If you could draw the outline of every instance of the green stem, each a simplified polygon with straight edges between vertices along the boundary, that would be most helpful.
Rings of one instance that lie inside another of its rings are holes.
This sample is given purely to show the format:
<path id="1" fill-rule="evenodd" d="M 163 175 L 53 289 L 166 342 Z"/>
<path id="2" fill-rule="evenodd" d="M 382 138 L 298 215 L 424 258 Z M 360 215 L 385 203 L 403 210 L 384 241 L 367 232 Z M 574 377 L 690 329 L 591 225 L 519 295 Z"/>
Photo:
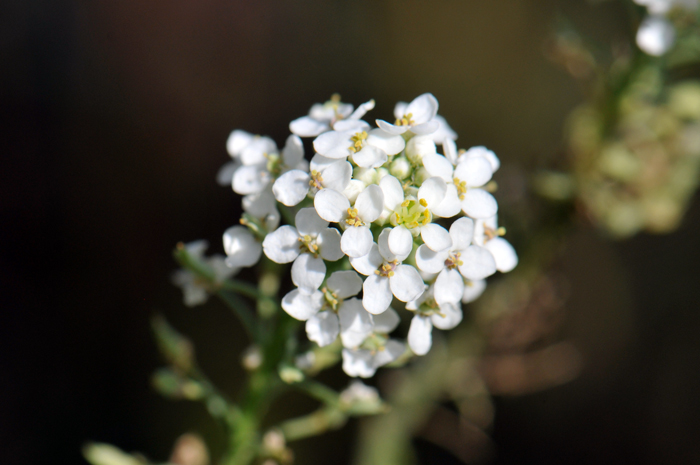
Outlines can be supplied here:
<path id="1" fill-rule="evenodd" d="M 287 441 L 293 441 L 318 435 L 328 431 L 340 428 L 347 422 L 347 416 L 341 410 L 331 407 L 327 407 L 318 410 L 310 414 L 283 422 L 280 427 Z"/>

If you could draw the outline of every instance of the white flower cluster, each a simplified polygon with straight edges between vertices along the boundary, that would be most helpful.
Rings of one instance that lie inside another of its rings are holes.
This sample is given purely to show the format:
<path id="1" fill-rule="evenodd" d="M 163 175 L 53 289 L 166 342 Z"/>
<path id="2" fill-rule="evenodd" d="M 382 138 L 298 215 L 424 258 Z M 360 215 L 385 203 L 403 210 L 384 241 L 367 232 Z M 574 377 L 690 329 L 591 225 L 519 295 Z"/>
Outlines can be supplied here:
<path id="1" fill-rule="evenodd" d="M 341 337 L 343 368 L 349 376 L 371 377 L 379 366 L 392 362 L 405 352 L 405 344 L 388 336 L 399 325 L 400 317 L 391 306 L 393 299 L 406 303 L 405 308 L 414 313 L 408 334 L 408 345 L 416 355 L 425 355 L 432 345 L 431 328 L 452 329 L 462 320 L 461 304 L 478 298 L 485 286 L 484 279 L 497 271 L 508 272 L 517 265 L 517 256 L 511 245 L 501 237 L 505 231 L 496 224 L 497 203 L 487 188 L 500 162 L 494 153 L 481 146 L 458 152 L 455 142 L 456 135 L 437 113 L 438 102 L 432 94 L 423 94 L 410 103 L 396 104 L 394 124 L 378 119 L 374 128 L 361 118 L 375 106 L 372 100 L 354 109 L 334 96 L 329 102 L 314 105 L 308 115 L 290 122 L 290 135 L 281 154 L 271 139 L 234 130 L 226 144 L 233 161 L 219 172 L 220 183 L 231 183 L 235 192 L 243 195 L 243 226 L 234 226 L 224 233 L 224 245 L 230 267 L 253 266 L 263 253 L 275 263 L 292 263 L 291 278 L 296 287 L 283 298 L 282 307 L 290 316 L 306 322 L 307 337 L 322 347 Z M 277 203 L 298 208 L 294 223 L 281 226 Z M 304 147 L 300 137 L 313 137 L 314 154 L 309 163 L 304 160 Z"/>
<path id="2" fill-rule="evenodd" d="M 698 0 L 634 0 L 634 2 L 647 8 L 648 15 L 644 19 L 640 25 L 636 37 L 636 42 L 640 49 L 649 55 L 656 56 L 661 56 L 671 49 L 675 41 L 676 33 L 673 25 L 668 18 L 668 13 L 674 9 L 684 9 L 690 11 L 696 10 L 698 6 Z"/>

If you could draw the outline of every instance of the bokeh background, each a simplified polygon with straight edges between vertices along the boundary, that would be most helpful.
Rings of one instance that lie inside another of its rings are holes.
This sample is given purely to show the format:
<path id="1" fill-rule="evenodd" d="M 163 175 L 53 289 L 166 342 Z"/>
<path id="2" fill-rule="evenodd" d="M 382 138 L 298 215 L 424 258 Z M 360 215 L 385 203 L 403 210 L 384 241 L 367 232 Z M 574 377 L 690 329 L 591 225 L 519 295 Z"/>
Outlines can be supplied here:
<path id="1" fill-rule="evenodd" d="M 0 181 L 2 314 L 0 325 L 0 441 L 5 464 L 83 463 L 79 449 L 86 440 L 108 442 L 164 462 L 176 437 L 189 430 L 210 437 L 215 451 L 223 438 L 199 405 L 164 400 L 149 387 L 150 374 L 161 363 L 149 331 L 149 318 L 159 311 L 196 343 L 200 363 L 225 390 L 234 394 L 243 377 L 238 358 L 247 341 L 233 317 L 219 302 L 193 309 L 183 307 L 179 291 L 170 285 L 171 251 L 177 242 L 208 238 L 212 251 L 221 252 L 220 234 L 238 220 L 240 202 L 230 190 L 214 184 L 216 171 L 226 161 L 225 140 L 232 128 L 273 136 L 281 145 L 288 134 L 287 123 L 336 92 L 355 105 L 374 97 L 378 105 L 370 117 L 390 117 L 394 103 L 431 91 L 441 103 L 440 112 L 459 134 L 459 146 L 486 145 L 500 156 L 504 166 L 496 179 L 503 185 L 559 157 L 566 114 L 584 98 L 576 82 L 545 58 L 544 45 L 558 19 L 567 18 L 603 48 L 613 41 L 628 40 L 633 30 L 623 2 L 590 3 L 578 0 L 420 1 L 259 0 L 73 1 L 28 0 L 4 2 L 0 19 Z M 695 201 L 679 231 L 667 236 L 642 235 L 616 244 L 582 222 L 567 245 L 555 271 L 570 289 L 557 339 L 571 341 L 581 354 L 582 366 L 578 379 L 537 393 L 497 396 L 492 461 L 498 464 L 700 463 L 700 321 L 699 242 L 700 205 Z M 352 422 L 342 430 L 294 445 L 299 463 L 349 464 L 358 424 Z M 290 397 L 275 407 L 273 418 L 312 409 L 312 402 Z M 422 463 L 458 463 L 423 440 L 417 442 Z M 329 382 L 342 386 L 339 375 L 330 373 Z M 508 197 L 498 199 L 505 211 Z"/>

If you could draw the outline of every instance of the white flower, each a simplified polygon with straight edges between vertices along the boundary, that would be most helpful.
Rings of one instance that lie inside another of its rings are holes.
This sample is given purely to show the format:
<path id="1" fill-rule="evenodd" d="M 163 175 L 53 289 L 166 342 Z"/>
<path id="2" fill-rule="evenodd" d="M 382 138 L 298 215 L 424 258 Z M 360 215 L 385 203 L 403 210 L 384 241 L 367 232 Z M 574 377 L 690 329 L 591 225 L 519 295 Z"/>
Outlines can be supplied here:
<path id="1" fill-rule="evenodd" d="M 227 255 L 226 264 L 230 267 L 236 268 L 241 267 L 249 267 L 254 265 L 259 261 L 262 251 L 262 246 L 248 228 L 237 225 L 227 229 L 224 233 L 223 238 L 224 251 Z"/>
<path id="2" fill-rule="evenodd" d="M 387 161 L 389 155 L 399 154 L 405 148 L 405 141 L 400 135 L 392 134 L 377 128 L 370 130 L 367 122 L 346 120 L 346 125 L 355 124 L 348 129 L 331 131 L 319 135 L 314 141 L 314 148 L 320 154 L 331 159 L 345 159 L 351 156 L 354 163 L 361 167 L 368 168 L 379 167 Z"/>
<path id="3" fill-rule="evenodd" d="M 318 192 L 314 199 L 314 205 L 317 212 L 320 217 L 330 222 L 339 222 L 345 228 L 340 245 L 343 252 L 351 257 L 359 257 L 367 254 L 373 242 L 372 234 L 369 228 L 369 224 L 378 218 L 382 212 L 383 202 L 383 194 L 378 185 L 369 185 L 358 195 L 353 207 L 351 209 L 349 201 L 343 194 L 331 189 L 324 189 Z"/>
<path id="4" fill-rule="evenodd" d="M 262 246 L 266 256 L 276 263 L 288 263 L 294 261 L 292 268 L 292 280 L 295 285 L 307 292 L 311 292 L 319 288 L 325 276 L 326 268 L 324 260 L 335 261 L 344 256 L 340 248 L 340 235 L 337 229 L 328 227 L 328 222 L 319 217 L 313 208 L 301 208 L 295 218 L 296 227 L 286 225 L 279 228 L 265 237 Z"/>
<path id="5" fill-rule="evenodd" d="M 462 276 L 471 280 L 482 279 L 496 272 L 496 262 L 490 252 L 485 248 L 471 244 L 474 234 L 474 220 L 464 217 L 455 221 L 450 227 L 449 234 L 452 239 L 452 246 L 446 250 L 436 252 L 422 244 L 416 252 L 416 264 L 423 271 L 430 273 L 438 273 L 435 283 L 435 297 L 439 304 L 444 301 L 456 302 L 462 298 L 464 286 Z"/>
<path id="6" fill-rule="evenodd" d="M 353 105 L 341 102 L 339 94 L 334 94 L 331 99 L 323 104 L 314 104 L 310 110 L 308 116 L 298 118 L 292 121 L 289 126 L 290 132 L 301 137 L 314 137 L 330 129 L 334 123 L 347 117 L 353 112 Z"/>
<path id="7" fill-rule="evenodd" d="M 327 188 L 343 192 L 350 182 L 352 175 L 352 165 L 346 161 L 330 159 L 317 154 L 311 162 L 311 173 L 301 170 L 290 170 L 279 177 L 275 182 L 272 188 L 276 199 L 281 203 L 287 206 L 294 206 L 301 202 L 311 192 L 316 192 L 321 189 Z"/>
<path id="8" fill-rule="evenodd" d="M 668 13 L 672 8 L 677 7 L 691 11 L 697 9 L 698 5 L 698 0 L 634 0 L 634 2 L 647 8 L 648 12 L 654 15 L 662 15 Z"/>
<path id="9" fill-rule="evenodd" d="M 270 231 L 274 230 L 278 227 L 280 220 L 280 214 L 277 208 L 277 203 L 269 186 L 257 193 L 247 195 L 243 197 L 242 202 L 243 210 L 248 214 L 259 220 L 266 229 Z"/>
<path id="10" fill-rule="evenodd" d="M 417 299 L 424 290 L 424 283 L 419 273 L 413 266 L 401 264 L 406 256 L 398 256 L 391 252 L 388 246 L 389 235 L 392 228 L 386 228 L 380 234 L 378 244 L 372 242 L 369 254 L 356 258 L 350 258 L 351 265 L 361 274 L 368 276 L 363 283 L 363 306 L 372 314 L 380 314 L 388 309 L 394 296 L 401 301 L 406 302 Z"/>
<path id="11" fill-rule="evenodd" d="M 480 188 L 490 181 L 493 173 L 492 164 L 484 156 L 475 156 L 460 158 L 453 174 L 453 182 L 457 189 L 458 196 L 461 201 L 462 211 L 472 218 L 487 218 L 496 214 L 498 207 L 496 200 L 490 193 L 485 190 Z"/>
<path id="12" fill-rule="evenodd" d="M 483 293 L 486 287 L 486 281 L 482 279 L 483 280 L 469 280 L 465 281 L 464 286 L 464 293 L 461 300 L 463 304 L 466 304 L 474 301 L 480 297 Z"/>
<path id="13" fill-rule="evenodd" d="M 425 93 L 416 98 L 411 103 L 407 104 L 401 102 L 395 106 L 394 115 L 396 118 L 395 125 L 380 119 L 376 120 L 377 125 L 383 130 L 392 134 L 402 134 L 410 130 L 413 134 L 424 135 L 435 133 L 439 129 L 440 123 L 434 119 L 437 113 L 438 107 L 437 99 L 431 93 Z"/>
<path id="14" fill-rule="evenodd" d="M 652 15 L 645 18 L 640 25 L 636 35 L 636 43 L 640 49 L 649 55 L 656 56 L 660 56 L 666 53 L 672 47 L 675 40 L 675 29 L 669 20 L 664 17 Z"/>
<path id="15" fill-rule="evenodd" d="M 205 303 L 207 300 L 211 289 L 194 274 L 187 270 L 181 269 L 174 272 L 171 279 L 174 284 L 182 289 L 184 302 L 186 306 L 191 307 Z M 199 240 L 184 244 L 188 254 L 197 260 L 203 261 L 214 271 L 215 281 L 216 285 L 239 272 L 240 268 L 233 268 L 226 265 L 224 256 L 214 255 L 210 257 L 204 257 L 204 253 L 209 244 L 203 240 Z"/>
<path id="16" fill-rule="evenodd" d="M 257 193 L 263 190 L 272 181 L 289 170 L 298 169 L 305 170 L 307 165 L 304 156 L 303 144 L 297 135 L 290 135 L 280 156 L 274 141 L 266 137 L 254 137 L 250 143 L 243 148 L 239 155 L 242 165 L 235 171 L 232 181 L 233 190 L 237 193 L 243 195 Z"/>
<path id="17" fill-rule="evenodd" d="M 374 375 L 376 369 L 395 360 L 405 352 L 405 344 L 388 338 L 387 334 L 391 332 L 398 326 L 400 319 L 394 310 L 390 308 L 382 314 L 371 316 L 373 324 L 373 330 L 360 348 L 344 348 L 342 352 L 343 370 L 350 376 L 370 377 Z"/>
<path id="18" fill-rule="evenodd" d="M 486 249 L 493 255 L 497 270 L 503 272 L 508 272 L 515 268 L 518 262 L 518 256 L 511 244 L 502 237 L 505 233 L 505 229 L 497 226 L 497 217 L 495 216 L 482 220 L 477 220 L 475 224 L 474 235 L 474 243 L 482 246 Z"/>
<path id="19" fill-rule="evenodd" d="M 442 299 L 440 303 L 435 299 L 436 286 L 432 285 L 417 299 L 407 304 L 405 309 L 415 311 L 416 313 L 411 322 L 408 335 L 408 341 L 410 349 L 417 355 L 424 355 L 430 350 L 432 343 L 432 330 L 433 326 L 443 330 L 451 329 L 457 326 L 461 321 L 463 316 L 459 300 L 455 301 L 449 301 Z"/>
<path id="20" fill-rule="evenodd" d="M 420 235 L 422 240 L 427 246 L 436 251 L 443 250 L 451 245 L 451 239 L 444 227 L 432 222 L 431 208 L 439 206 L 445 198 L 447 187 L 446 183 L 439 177 L 430 178 L 423 183 L 417 193 L 417 198 L 409 198 L 404 200 L 404 191 L 399 181 L 389 174 L 381 180 L 379 185 L 384 195 L 384 207 L 391 212 L 388 219 L 394 227 L 388 240 L 389 248 L 393 254 L 405 257 L 410 253 L 413 243 L 413 237 Z"/>

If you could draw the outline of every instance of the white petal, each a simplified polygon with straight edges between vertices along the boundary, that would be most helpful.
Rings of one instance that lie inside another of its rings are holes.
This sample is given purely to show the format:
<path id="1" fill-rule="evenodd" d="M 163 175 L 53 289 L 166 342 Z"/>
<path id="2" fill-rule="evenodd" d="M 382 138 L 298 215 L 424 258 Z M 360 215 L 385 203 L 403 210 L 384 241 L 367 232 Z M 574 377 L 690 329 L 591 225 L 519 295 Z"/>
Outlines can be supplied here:
<path id="1" fill-rule="evenodd" d="M 422 136 L 430 136 L 434 140 L 433 134 L 438 130 L 440 126 L 439 122 L 435 120 L 432 120 L 427 122 L 412 126 L 411 130 L 414 134 Z"/>
<path id="2" fill-rule="evenodd" d="M 340 247 L 344 253 L 353 258 L 358 258 L 368 254 L 373 243 L 373 237 L 370 229 L 366 226 L 354 227 L 350 225 L 343 233 L 341 238 Z"/>
<path id="3" fill-rule="evenodd" d="M 463 252 L 462 257 L 463 265 L 459 267 L 460 272 L 466 279 L 475 280 L 483 279 L 495 273 L 496 269 L 496 264 L 492 254 L 488 250 L 483 247 L 472 245 Z"/>
<path id="4" fill-rule="evenodd" d="M 308 116 L 303 116 L 292 121 L 289 125 L 290 132 L 301 137 L 314 137 L 330 129 L 329 125 L 323 121 L 319 121 Z"/>
<path id="5" fill-rule="evenodd" d="M 397 259 L 396 255 L 391 252 L 389 245 L 389 238 L 391 233 L 393 229 L 387 227 L 382 230 L 377 240 L 377 244 L 380 254 L 384 257 L 385 261 L 393 261 Z"/>
<path id="6" fill-rule="evenodd" d="M 293 283 L 302 290 L 310 293 L 318 289 L 321 285 L 325 277 L 326 267 L 322 258 L 318 258 L 308 253 L 303 253 L 295 260 L 291 270 L 291 275 Z"/>
<path id="7" fill-rule="evenodd" d="M 415 136 L 408 141 L 406 148 L 406 156 L 414 163 L 419 163 L 422 159 L 424 157 L 431 155 L 436 154 L 436 146 L 430 135 L 426 136 Z"/>
<path id="8" fill-rule="evenodd" d="M 234 174 L 232 181 L 232 186 L 234 191 L 241 195 L 251 194 L 260 192 L 267 186 L 271 179 L 270 174 L 260 166 L 241 166 Z"/>
<path id="9" fill-rule="evenodd" d="M 268 137 L 254 136 L 246 146 L 241 150 L 240 159 L 244 165 L 248 165 L 265 164 L 267 161 L 266 154 L 277 153 L 278 151 L 277 147 L 274 141 Z"/>
<path id="10" fill-rule="evenodd" d="M 422 162 L 425 168 L 431 176 L 437 176 L 443 179 L 447 183 L 451 183 L 453 180 L 453 174 L 454 168 L 452 164 L 445 156 L 434 153 L 423 156 Z"/>
<path id="11" fill-rule="evenodd" d="M 343 371 L 349 376 L 367 378 L 373 376 L 376 371 L 374 364 L 374 358 L 369 350 L 360 349 L 356 350 L 343 349 L 342 354 L 343 363 L 342 364 Z"/>
<path id="12" fill-rule="evenodd" d="M 363 281 L 355 271 L 351 270 L 344 270 L 333 272 L 327 280 L 327 285 L 330 290 L 337 295 L 338 299 L 346 299 L 349 297 L 357 295 L 362 288 Z"/>
<path id="13" fill-rule="evenodd" d="M 375 101 L 372 99 L 358 106 L 358 108 L 346 119 L 359 119 L 363 117 L 368 111 L 372 110 L 375 106 Z"/>
<path id="14" fill-rule="evenodd" d="M 406 113 L 406 108 L 408 107 L 408 103 L 406 102 L 400 101 L 396 103 L 394 110 L 394 116 L 397 120 L 398 119 L 402 118 Z"/>
<path id="15" fill-rule="evenodd" d="M 262 247 L 251 232 L 246 227 L 240 226 L 234 226 L 227 229 L 223 236 L 224 250 L 228 257 L 227 264 L 232 267 L 247 267 L 255 265 L 259 261 L 262 251 Z"/>
<path id="16" fill-rule="evenodd" d="M 307 320 L 305 327 L 308 339 L 315 342 L 321 347 L 327 346 L 328 345 L 335 341 L 339 333 L 339 323 L 338 316 L 334 313 L 330 311 L 325 311 L 316 314 Z"/>
<path id="17" fill-rule="evenodd" d="M 351 179 L 346 188 L 342 192 L 350 202 L 351 203 L 355 203 L 358 196 L 366 187 L 366 183 L 360 180 L 355 179 Z"/>
<path id="18" fill-rule="evenodd" d="M 254 136 L 246 131 L 238 130 L 233 130 L 230 134 L 227 140 L 226 145 L 227 151 L 231 157 L 237 157 L 248 144 L 252 141 Z"/>
<path id="19" fill-rule="evenodd" d="M 358 211 L 358 216 L 365 222 L 369 223 L 377 219 L 381 214 L 383 210 L 383 201 L 384 203 L 383 193 L 380 187 L 376 183 L 368 186 L 359 194 L 354 206 Z"/>
<path id="20" fill-rule="evenodd" d="M 511 244 L 506 240 L 500 237 L 497 237 L 486 242 L 485 247 L 487 249 L 491 252 L 495 260 L 497 269 L 502 272 L 508 272 L 515 268 L 518 262 L 518 256 Z"/>
<path id="21" fill-rule="evenodd" d="M 398 341 L 392 339 L 387 342 L 384 347 L 384 350 L 380 350 L 374 355 L 373 364 L 374 367 L 377 368 L 390 363 L 399 358 L 405 351 L 405 345 Z"/>
<path id="22" fill-rule="evenodd" d="M 316 240 L 317 244 L 319 247 L 319 253 L 324 260 L 331 261 L 336 261 L 345 256 L 340 246 L 341 238 L 339 231 L 334 228 L 325 228 L 319 235 Z"/>
<path id="23" fill-rule="evenodd" d="M 370 126 L 368 123 L 362 120 L 354 119 L 345 119 L 336 121 L 333 126 L 336 131 L 346 132 L 351 135 L 355 133 L 369 130 Z"/>
<path id="24" fill-rule="evenodd" d="M 350 206 L 348 199 L 342 194 L 332 189 L 322 189 L 314 196 L 314 206 L 320 217 L 330 222 L 341 222 L 347 215 L 347 211 Z"/>
<path id="25" fill-rule="evenodd" d="M 304 157 L 304 150 L 302 140 L 296 135 L 290 135 L 287 139 L 282 154 L 282 158 L 286 166 L 290 168 L 296 167 Z"/>
<path id="26" fill-rule="evenodd" d="M 438 205 L 431 208 L 430 210 L 435 216 L 445 218 L 450 218 L 458 214 L 462 210 L 461 202 L 459 198 L 456 186 L 452 183 L 448 183 L 446 189 L 445 196 L 442 201 Z"/>
<path id="27" fill-rule="evenodd" d="M 439 306 L 445 303 L 455 303 L 459 302 L 463 295 L 464 281 L 462 277 L 458 271 L 454 269 L 444 269 L 438 276 L 435 282 L 434 291 L 434 297 Z"/>
<path id="28" fill-rule="evenodd" d="M 216 182 L 221 186 L 231 186 L 233 177 L 236 171 L 241 165 L 239 161 L 235 160 L 227 163 L 222 166 L 217 173 L 216 178 Z"/>
<path id="29" fill-rule="evenodd" d="M 282 301 L 281 306 L 289 315 L 298 320 L 305 321 L 317 313 L 322 307 L 324 297 L 320 291 L 315 291 L 310 294 L 296 289 L 286 294 Z"/>
<path id="30" fill-rule="evenodd" d="M 308 235 L 312 237 L 316 237 L 323 231 L 328 228 L 328 222 L 320 217 L 314 208 L 309 207 L 300 209 L 295 216 L 295 224 L 297 227 L 298 234 L 301 236 Z"/>
<path id="31" fill-rule="evenodd" d="M 675 29 L 669 20 L 663 17 L 655 16 L 649 16 L 644 19 L 639 27 L 636 37 L 637 44 L 641 50 L 650 55 L 655 56 L 660 56 L 666 53 L 672 46 L 675 40 Z"/>
<path id="32" fill-rule="evenodd" d="M 316 152 L 328 158 L 338 159 L 345 158 L 350 155 L 349 147 L 352 145 L 351 138 L 352 134 L 347 132 L 330 131 L 321 134 L 314 140 L 313 145 Z"/>
<path id="33" fill-rule="evenodd" d="M 267 189 L 255 194 L 249 194 L 243 197 L 242 204 L 244 211 L 257 218 L 262 218 L 277 211 L 277 202 L 273 194 L 271 189 Z"/>
<path id="34" fill-rule="evenodd" d="M 374 275 L 374 273 L 382 264 L 384 260 L 378 249 L 376 244 L 373 243 L 368 254 L 364 256 L 355 258 L 351 257 L 350 262 L 354 269 L 360 273 L 366 276 Z"/>
<path id="35" fill-rule="evenodd" d="M 315 153 L 310 162 L 310 170 L 315 170 L 320 172 L 322 171 L 332 164 L 339 162 L 339 160 L 326 157 L 317 153 Z"/>
<path id="36" fill-rule="evenodd" d="M 417 355 L 421 356 L 427 354 L 432 345 L 432 323 L 430 318 L 419 315 L 416 315 L 412 318 L 408 334 L 408 343 L 412 351 Z"/>
<path id="37" fill-rule="evenodd" d="M 370 274 L 365 280 L 363 284 L 363 305 L 366 310 L 373 314 L 379 314 L 385 311 L 390 305 L 393 297 L 390 288 L 389 279 L 375 274 Z"/>
<path id="38" fill-rule="evenodd" d="M 447 187 L 445 181 L 439 177 L 432 177 L 423 182 L 418 192 L 418 199 L 424 199 L 427 203 L 427 208 L 432 208 L 440 204 L 444 198 Z"/>
<path id="39" fill-rule="evenodd" d="M 437 113 L 438 109 L 438 100 L 430 93 L 425 93 L 415 98 L 405 109 L 406 114 L 412 114 L 412 118 L 416 124 L 424 123 L 433 119 Z"/>
<path id="40" fill-rule="evenodd" d="M 462 303 L 469 303 L 475 300 L 482 295 L 486 287 L 486 280 L 475 280 L 473 281 L 466 281 L 464 288 L 464 293 L 462 299 Z"/>
<path id="41" fill-rule="evenodd" d="M 382 130 L 381 128 L 376 128 L 368 133 L 367 143 L 382 150 L 388 155 L 395 155 L 401 152 L 406 146 L 404 138 L 399 135 L 392 134 Z"/>
<path id="42" fill-rule="evenodd" d="M 474 219 L 463 217 L 456 220 L 450 227 L 449 233 L 452 240 L 452 249 L 458 251 L 465 250 L 471 243 L 474 236 Z"/>
<path id="43" fill-rule="evenodd" d="M 434 326 L 439 329 L 444 330 L 454 329 L 462 320 L 463 316 L 460 304 L 446 303 L 440 306 L 440 312 L 442 315 L 436 313 L 431 315 L 431 320 Z"/>
<path id="44" fill-rule="evenodd" d="M 389 279 L 391 291 L 397 299 L 406 302 L 416 299 L 424 292 L 424 283 L 418 271 L 412 266 L 403 264 L 396 267 L 394 271 L 394 275 Z"/>
<path id="45" fill-rule="evenodd" d="M 441 115 L 437 115 L 432 119 L 438 122 L 439 126 L 438 130 L 433 133 L 432 136 L 436 144 L 443 144 L 445 140 L 456 140 L 457 136 L 456 132 L 451 128 L 445 119 Z"/>
<path id="46" fill-rule="evenodd" d="M 491 194 L 481 189 L 468 189 L 462 200 L 462 210 L 471 217 L 476 219 L 492 217 L 497 213 L 498 207 L 496 200 Z"/>
<path id="47" fill-rule="evenodd" d="M 451 139 L 446 139 L 443 143 L 443 151 L 446 158 L 450 161 L 452 165 L 456 165 L 457 161 L 458 153 L 456 143 Z"/>
<path id="48" fill-rule="evenodd" d="M 397 126 L 380 119 L 378 119 L 374 122 L 376 122 L 377 126 L 384 131 L 394 135 L 400 135 L 406 132 L 409 128 L 406 126 Z"/>
<path id="49" fill-rule="evenodd" d="M 321 184 L 326 188 L 333 189 L 341 193 L 348 185 L 352 176 L 352 167 L 350 163 L 341 159 L 340 161 L 336 161 L 323 169 L 321 174 L 322 178 Z"/>
<path id="50" fill-rule="evenodd" d="M 386 152 L 376 147 L 367 144 L 360 150 L 352 155 L 352 159 L 354 163 L 361 167 L 368 168 L 374 168 L 382 165 L 388 160 Z"/>
<path id="51" fill-rule="evenodd" d="M 374 332 L 381 334 L 387 334 L 392 332 L 399 324 L 401 320 L 398 314 L 394 309 L 390 307 L 384 312 L 380 314 L 376 315 L 372 315 L 373 327 Z"/>
<path id="52" fill-rule="evenodd" d="M 466 181 L 467 187 L 480 187 L 487 183 L 492 178 L 492 172 L 491 165 L 484 157 L 470 157 L 462 160 L 455 169 L 453 177 L 462 181 Z"/>
<path id="53" fill-rule="evenodd" d="M 379 185 L 382 190 L 384 197 L 384 206 L 391 211 L 395 211 L 404 200 L 404 193 L 400 181 L 393 176 L 387 175 L 380 180 Z"/>
<path id="54" fill-rule="evenodd" d="M 276 199 L 281 203 L 287 206 L 295 206 L 301 202 L 306 196 L 308 192 L 310 176 L 306 172 L 299 170 L 290 170 L 279 177 L 273 184 L 272 190 Z"/>
<path id="55" fill-rule="evenodd" d="M 435 252 L 426 245 L 424 244 L 419 246 L 415 255 L 416 264 L 420 270 L 430 273 L 438 273 L 445 268 L 445 261 L 449 255 L 449 250 L 444 250 L 439 252 Z"/>
<path id="56" fill-rule="evenodd" d="M 295 227 L 284 225 L 266 236 L 262 245 L 264 252 L 269 259 L 277 263 L 288 263 L 296 259 L 300 253 L 299 248 L 299 235 Z"/>
<path id="57" fill-rule="evenodd" d="M 372 316 L 364 309 L 361 300 L 354 298 L 346 301 L 342 304 L 338 312 L 339 320 L 340 318 L 341 336 L 343 346 L 347 348 L 354 348 L 361 344 L 373 331 Z"/>
<path id="58" fill-rule="evenodd" d="M 488 161 L 491 166 L 491 170 L 495 173 L 499 169 L 500 165 L 500 161 L 493 151 L 490 150 L 483 146 L 477 146 L 471 148 L 461 155 L 460 158 L 483 157 Z"/>
<path id="59" fill-rule="evenodd" d="M 400 225 L 390 230 L 388 237 L 388 247 L 390 251 L 399 261 L 403 261 L 411 252 L 413 244 L 413 237 L 410 231 L 405 227 Z M 384 256 L 389 261 L 393 260 L 393 257 Z M 380 248 L 380 254 L 382 251 Z"/>
<path id="60" fill-rule="evenodd" d="M 427 246 L 436 252 L 447 249 L 452 246 L 452 240 L 448 231 L 443 227 L 435 223 L 430 223 L 421 227 L 421 237 Z"/>

